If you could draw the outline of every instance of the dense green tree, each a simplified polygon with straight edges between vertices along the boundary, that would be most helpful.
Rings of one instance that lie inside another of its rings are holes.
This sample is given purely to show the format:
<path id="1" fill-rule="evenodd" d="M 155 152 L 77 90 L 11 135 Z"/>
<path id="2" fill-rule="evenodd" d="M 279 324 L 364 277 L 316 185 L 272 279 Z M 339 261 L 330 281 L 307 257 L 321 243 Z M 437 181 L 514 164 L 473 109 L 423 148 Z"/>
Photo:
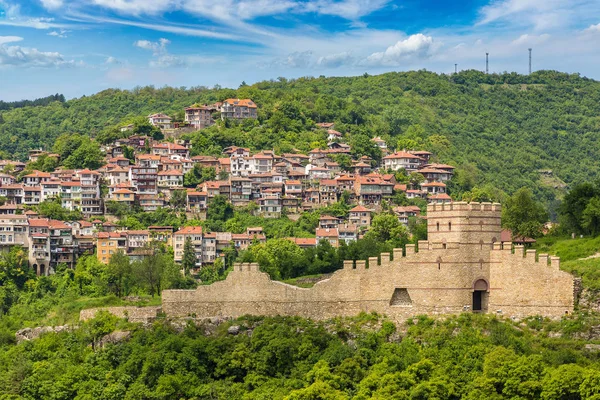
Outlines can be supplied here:
<path id="1" fill-rule="evenodd" d="M 529 237 L 534 238 L 540 235 L 544 224 L 547 220 L 547 214 L 543 206 L 535 200 L 530 189 L 525 188 L 521 188 L 512 196 L 507 199 L 502 210 L 502 225 L 511 230 L 514 236 L 519 237 Z"/>
<path id="2" fill-rule="evenodd" d="M 188 276 L 191 270 L 196 268 L 196 255 L 194 247 L 191 239 L 188 235 L 185 240 L 184 244 L 182 262 L 181 262 L 185 275 Z"/>
<path id="3" fill-rule="evenodd" d="M 119 250 L 111 256 L 106 269 L 108 290 L 119 297 L 129 295 L 134 286 L 134 279 L 132 266 L 129 258 L 123 251 Z"/>
<path id="4" fill-rule="evenodd" d="M 217 221 L 224 222 L 233 217 L 234 211 L 233 207 L 226 197 L 221 195 L 218 195 L 211 198 L 207 206 L 207 219 L 213 221 Z"/>
<path id="5" fill-rule="evenodd" d="M 394 246 L 398 247 L 408 242 L 408 231 L 406 227 L 400 223 L 397 217 L 392 214 L 379 214 L 374 217 L 371 222 L 371 226 L 365 237 L 370 238 L 378 242 L 391 242 Z"/>

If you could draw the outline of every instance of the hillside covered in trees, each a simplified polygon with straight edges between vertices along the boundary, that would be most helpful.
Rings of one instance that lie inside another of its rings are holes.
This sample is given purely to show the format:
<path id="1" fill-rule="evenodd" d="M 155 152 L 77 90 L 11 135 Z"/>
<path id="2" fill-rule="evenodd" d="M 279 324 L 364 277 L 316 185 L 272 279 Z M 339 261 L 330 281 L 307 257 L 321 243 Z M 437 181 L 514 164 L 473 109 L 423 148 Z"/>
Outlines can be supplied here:
<path id="1" fill-rule="evenodd" d="M 562 193 L 558 188 L 598 177 L 600 152 L 600 82 L 580 77 L 551 71 L 542 71 L 526 76 L 516 74 L 486 75 L 476 71 L 467 71 L 451 76 L 419 71 L 356 77 L 279 79 L 233 89 L 195 87 L 191 88 L 137 88 L 131 91 L 110 89 L 92 96 L 40 106 L 21 107 L 0 112 L 0 150 L 23 159 L 32 147 L 51 149 L 57 136 L 67 133 L 78 133 L 101 139 L 125 121 L 156 112 L 163 112 L 182 118 L 183 108 L 195 103 L 211 103 L 232 97 L 252 98 L 259 105 L 259 119 L 239 126 L 224 125 L 212 127 L 194 136 L 197 151 L 216 153 L 228 145 L 246 145 L 254 150 L 265 149 L 288 151 L 296 148 L 305 152 L 315 146 L 325 146 L 324 140 L 313 132 L 315 122 L 336 122 L 336 129 L 344 133 L 348 142 L 360 153 L 365 137 L 382 136 L 392 148 L 425 148 L 432 151 L 441 159 L 458 166 L 456 182 L 459 190 L 470 190 L 474 187 L 486 187 L 491 191 L 498 189 L 509 194 L 524 186 L 531 187 L 538 198 L 551 205 Z"/>

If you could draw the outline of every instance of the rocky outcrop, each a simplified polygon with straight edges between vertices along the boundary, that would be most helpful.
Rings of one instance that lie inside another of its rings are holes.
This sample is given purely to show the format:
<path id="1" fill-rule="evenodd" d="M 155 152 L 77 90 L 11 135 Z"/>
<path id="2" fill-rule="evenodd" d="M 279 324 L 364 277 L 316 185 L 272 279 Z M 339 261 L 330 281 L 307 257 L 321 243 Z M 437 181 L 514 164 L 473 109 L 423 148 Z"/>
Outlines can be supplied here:
<path id="1" fill-rule="evenodd" d="M 102 348 L 109 344 L 115 344 L 126 340 L 131 337 L 131 331 L 115 331 L 100 339 L 97 344 L 98 348 Z"/>
<path id="2" fill-rule="evenodd" d="M 48 326 L 44 327 L 26 328 L 20 330 L 16 332 L 15 336 L 18 343 L 25 341 L 33 340 L 38 338 L 42 335 L 46 333 L 57 333 L 69 330 L 72 328 L 68 326 L 54 326 L 56 327 Z"/>

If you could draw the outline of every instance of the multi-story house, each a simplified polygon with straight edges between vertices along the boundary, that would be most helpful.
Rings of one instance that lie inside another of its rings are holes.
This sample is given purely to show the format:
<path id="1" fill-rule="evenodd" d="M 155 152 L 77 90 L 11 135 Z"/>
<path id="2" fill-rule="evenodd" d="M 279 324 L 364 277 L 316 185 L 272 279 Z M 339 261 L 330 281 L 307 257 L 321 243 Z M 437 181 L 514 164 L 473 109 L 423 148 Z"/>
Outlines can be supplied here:
<path id="1" fill-rule="evenodd" d="M 42 201 L 50 200 L 55 199 L 60 197 L 61 193 L 61 181 L 56 179 L 51 179 L 41 183 L 41 197 Z"/>
<path id="2" fill-rule="evenodd" d="M 438 169 L 431 167 L 426 167 L 419 170 L 418 172 L 424 176 L 427 182 L 446 182 L 452 178 L 453 173 L 446 170 Z"/>
<path id="3" fill-rule="evenodd" d="M 77 172 L 77 175 L 81 183 L 81 211 L 86 215 L 100 215 L 103 211 L 103 203 L 100 194 L 100 173 L 88 169 L 84 169 Z"/>
<path id="4" fill-rule="evenodd" d="M 10 175 L 2 173 L 0 173 L 0 186 L 14 184 L 16 181 L 14 177 Z"/>
<path id="5" fill-rule="evenodd" d="M 255 155 L 250 158 L 250 174 L 257 174 L 268 173 L 272 171 L 273 167 L 273 157 L 269 155 L 259 153 Z"/>
<path id="6" fill-rule="evenodd" d="M 114 164 L 120 167 L 124 168 L 128 167 L 131 163 L 129 159 L 123 156 L 114 156 L 114 157 L 108 160 L 109 164 Z"/>
<path id="7" fill-rule="evenodd" d="M 331 175 L 330 171 L 326 168 L 322 167 L 318 167 L 311 164 L 310 164 L 306 166 L 306 173 L 309 177 L 309 178 L 314 180 L 319 179 L 327 179 L 331 177 Z"/>
<path id="8" fill-rule="evenodd" d="M 265 197 L 258 200 L 259 204 L 259 211 L 261 215 L 265 218 L 277 218 L 281 217 L 282 205 L 282 199 L 278 197 L 272 196 L 268 196 L 270 197 Z"/>
<path id="9" fill-rule="evenodd" d="M 110 257 L 118 251 L 123 251 L 125 254 L 127 250 L 127 237 L 120 232 L 99 232 L 97 236 L 97 257 L 100 262 L 106 264 L 110 261 Z"/>
<path id="10" fill-rule="evenodd" d="M 423 165 L 424 165 L 429 162 L 430 159 L 433 154 L 430 152 L 422 150 L 418 151 L 409 151 L 409 153 L 419 157 L 423 160 Z"/>
<path id="11" fill-rule="evenodd" d="M 340 223 L 339 218 L 328 215 L 322 215 L 319 219 L 319 228 L 328 229 L 330 229 L 337 228 Z"/>
<path id="12" fill-rule="evenodd" d="M 56 271 L 56 267 L 60 264 L 65 264 L 71 269 L 75 267 L 75 253 L 72 230 L 70 226 L 61 221 L 53 220 L 49 220 L 48 224 L 50 239 L 50 267 L 52 271 Z"/>
<path id="13" fill-rule="evenodd" d="M 120 189 L 113 190 L 111 194 L 111 200 L 119 203 L 126 204 L 130 206 L 135 203 L 135 192 L 129 189 L 125 188 L 118 188 Z"/>
<path id="14" fill-rule="evenodd" d="M 129 230 L 122 233 L 126 236 L 126 240 L 127 254 L 134 254 L 145 247 L 149 243 L 150 239 L 150 235 L 148 230 Z"/>
<path id="15" fill-rule="evenodd" d="M 354 241 L 358 240 L 358 227 L 350 224 L 343 224 L 338 227 L 338 242 L 344 241 L 347 245 Z"/>
<path id="16" fill-rule="evenodd" d="M 159 191 L 168 191 L 183 188 L 183 173 L 178 170 L 167 170 L 158 172 L 157 177 L 157 183 Z"/>
<path id="17" fill-rule="evenodd" d="M 182 228 L 173 234 L 174 252 L 174 260 L 179 263 L 183 260 L 184 248 L 187 237 L 190 238 L 193 246 L 196 259 L 196 266 L 199 267 L 202 265 L 203 257 L 203 236 L 202 227 L 197 227 L 190 226 Z"/>
<path id="18" fill-rule="evenodd" d="M 210 156 L 198 155 L 200 156 L 195 156 L 191 157 L 191 162 L 195 164 L 200 164 L 200 166 L 208 168 L 214 168 L 218 170 L 220 165 L 219 161 L 216 157 Z"/>
<path id="19" fill-rule="evenodd" d="M 437 182 L 433 181 L 435 182 L 425 182 L 420 185 L 421 189 L 425 191 L 429 194 L 447 193 L 446 192 L 446 186 L 447 185 L 442 182 Z"/>
<path id="20" fill-rule="evenodd" d="M 416 217 L 420 215 L 420 208 L 417 206 L 399 206 L 393 208 L 393 211 L 398 218 L 401 224 L 408 226 L 409 218 Z"/>
<path id="21" fill-rule="evenodd" d="M 142 195 L 154 195 L 158 193 L 157 188 L 157 177 L 158 169 L 155 167 L 144 167 L 135 165 L 131 167 L 130 172 L 130 180 L 135 187 L 137 194 Z"/>
<path id="22" fill-rule="evenodd" d="M 161 157 L 160 155 L 152 154 L 140 154 L 135 156 L 136 162 L 136 166 L 145 167 L 150 167 L 155 168 L 158 170 L 159 165 L 161 161 Z"/>
<path id="23" fill-rule="evenodd" d="M 150 237 L 150 241 L 155 242 L 163 243 L 167 246 L 173 247 L 173 238 L 174 228 L 171 226 L 149 226 L 148 230 Z"/>
<path id="24" fill-rule="evenodd" d="M 60 196 L 62 207 L 70 211 L 78 210 L 81 209 L 82 193 L 82 187 L 80 181 L 60 181 Z"/>
<path id="25" fill-rule="evenodd" d="M 137 196 L 139 204 L 143 211 L 152 212 L 157 210 L 165 206 L 165 200 L 157 195 L 147 194 Z"/>
<path id="26" fill-rule="evenodd" d="M 387 145 L 385 141 L 379 137 L 376 137 L 371 139 L 381 150 L 387 149 Z"/>
<path id="27" fill-rule="evenodd" d="M 22 204 L 24 195 L 24 184 L 9 184 L 7 185 L 0 186 L 0 197 L 4 197 L 7 199 L 6 202 L 8 204 Z"/>
<path id="28" fill-rule="evenodd" d="M 117 167 L 109 170 L 104 173 L 104 176 L 110 186 L 126 182 L 129 182 L 129 167 Z"/>
<path id="29" fill-rule="evenodd" d="M 205 233 L 203 236 L 203 248 L 202 263 L 214 263 L 217 257 L 217 232 L 212 232 L 210 233 Z"/>
<path id="30" fill-rule="evenodd" d="M 158 114 L 153 114 L 148 116 L 149 123 L 154 126 L 157 127 L 162 130 L 171 128 L 171 123 L 172 119 L 167 115 L 162 113 L 156 113 Z"/>
<path id="31" fill-rule="evenodd" d="M 250 173 L 250 159 L 247 157 L 230 157 L 230 174 L 235 177 L 247 177 Z"/>
<path id="32" fill-rule="evenodd" d="M 190 212 L 201 212 L 206 210 L 208 199 L 208 193 L 204 191 L 188 190 L 187 193 L 187 210 Z"/>
<path id="33" fill-rule="evenodd" d="M 26 248 L 29 246 L 28 235 L 28 219 L 26 215 L 22 214 L 4 214 L 0 216 L 0 250 L 5 251 L 9 250 L 13 246 L 20 246 Z"/>
<path id="34" fill-rule="evenodd" d="M 301 197 L 302 195 L 302 183 L 298 180 L 286 180 L 284 184 L 284 191 L 286 195 L 291 196 Z"/>
<path id="35" fill-rule="evenodd" d="M 46 172 L 39 171 L 35 171 L 29 174 L 28 174 L 23 177 L 23 181 L 26 186 L 41 186 L 41 183 L 47 181 L 51 179 L 51 174 Z"/>
<path id="36" fill-rule="evenodd" d="M 349 214 L 348 219 L 349 223 L 355 226 L 364 227 L 369 227 L 371 223 L 371 210 L 368 209 L 362 206 L 357 206 L 349 210 Z"/>
<path id="37" fill-rule="evenodd" d="M 408 173 L 417 171 L 422 165 L 423 161 L 424 160 L 417 156 L 404 151 L 400 151 L 389 155 L 383 158 L 383 166 L 384 168 L 396 171 L 403 169 Z"/>
<path id="38" fill-rule="evenodd" d="M 42 188 L 39 186 L 25 186 L 23 190 L 24 190 L 23 204 L 28 205 L 35 205 L 39 204 L 42 200 L 41 199 L 41 194 Z"/>
<path id="39" fill-rule="evenodd" d="M 288 213 L 291 214 L 295 214 L 299 212 L 300 212 L 301 201 L 301 197 L 289 196 L 286 195 L 281 198 L 282 200 L 282 210 L 284 210 Z"/>
<path id="40" fill-rule="evenodd" d="M 332 229 L 324 228 L 316 228 L 316 239 L 318 244 L 321 240 L 325 240 L 329 242 L 331 246 L 338 248 L 339 244 L 339 232 L 337 228 Z"/>
<path id="41" fill-rule="evenodd" d="M 355 192 L 357 200 L 359 204 L 366 205 L 371 204 L 375 205 L 380 204 L 382 198 L 381 179 L 376 177 L 370 176 L 360 176 L 355 179 Z"/>
<path id="42" fill-rule="evenodd" d="M 152 146 L 152 154 L 157 155 L 164 156 L 177 155 L 185 158 L 189 158 L 189 149 L 186 147 L 175 143 L 171 143 L 167 142 L 168 143 L 162 143 L 156 144 Z"/>
<path id="43" fill-rule="evenodd" d="M 185 109 L 185 120 L 188 124 L 197 129 L 202 129 L 210 126 L 215 123 L 211 115 L 216 111 L 217 111 L 215 107 L 206 105 L 202 106 L 194 105 Z"/>
<path id="44" fill-rule="evenodd" d="M 255 119 L 257 118 L 257 106 L 252 100 L 248 99 L 227 99 L 222 103 L 220 111 L 221 111 L 221 119 L 237 119 L 237 120 L 250 118 Z"/>
<path id="45" fill-rule="evenodd" d="M 333 129 L 328 129 L 327 132 L 327 140 L 330 141 L 339 140 L 342 138 L 342 134 L 339 132 Z"/>
<path id="46" fill-rule="evenodd" d="M 29 255 L 28 257 L 30 265 L 36 272 L 38 276 L 48 275 L 52 272 L 50 269 L 50 250 L 49 227 L 49 223 L 48 219 L 29 219 L 29 231 L 28 235 L 29 243 Z"/>
<path id="47" fill-rule="evenodd" d="M 231 177 L 230 182 L 231 186 L 230 199 L 233 205 L 240 206 L 247 205 L 251 198 L 252 192 L 252 180 L 247 178 L 235 177 Z"/>
<path id="48" fill-rule="evenodd" d="M 337 181 L 333 179 L 320 179 L 319 184 L 320 202 L 323 204 L 332 204 L 338 201 L 338 197 L 337 199 L 338 193 L 338 188 Z"/>

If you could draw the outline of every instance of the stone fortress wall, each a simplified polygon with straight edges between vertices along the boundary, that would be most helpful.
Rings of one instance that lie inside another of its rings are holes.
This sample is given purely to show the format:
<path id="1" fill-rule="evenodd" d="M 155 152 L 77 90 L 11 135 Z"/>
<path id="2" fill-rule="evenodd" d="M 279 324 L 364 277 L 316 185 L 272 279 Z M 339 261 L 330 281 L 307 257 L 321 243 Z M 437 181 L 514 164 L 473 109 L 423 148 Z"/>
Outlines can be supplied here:
<path id="1" fill-rule="evenodd" d="M 573 276 L 559 269 L 559 259 L 545 255 L 537 257 L 534 250 L 524 251 L 523 247 L 499 242 L 501 206 L 497 204 L 456 202 L 428 206 L 428 240 L 418 242 L 418 252 L 415 245 L 407 245 L 405 250 L 395 248 L 392 254 L 385 253 L 365 261 L 345 261 L 343 269 L 337 271 L 328 279 L 319 282 L 312 288 L 302 288 L 270 280 L 267 274 L 260 272 L 257 264 L 236 264 L 226 280 L 192 290 L 165 290 L 162 295 L 162 308 L 168 317 L 199 317 L 257 315 L 290 315 L 318 319 L 355 315 L 362 311 L 382 313 L 399 322 L 411 316 L 422 314 L 438 315 L 474 311 L 495 313 L 511 317 L 523 317 L 533 315 L 556 317 L 572 312 L 574 304 Z"/>

